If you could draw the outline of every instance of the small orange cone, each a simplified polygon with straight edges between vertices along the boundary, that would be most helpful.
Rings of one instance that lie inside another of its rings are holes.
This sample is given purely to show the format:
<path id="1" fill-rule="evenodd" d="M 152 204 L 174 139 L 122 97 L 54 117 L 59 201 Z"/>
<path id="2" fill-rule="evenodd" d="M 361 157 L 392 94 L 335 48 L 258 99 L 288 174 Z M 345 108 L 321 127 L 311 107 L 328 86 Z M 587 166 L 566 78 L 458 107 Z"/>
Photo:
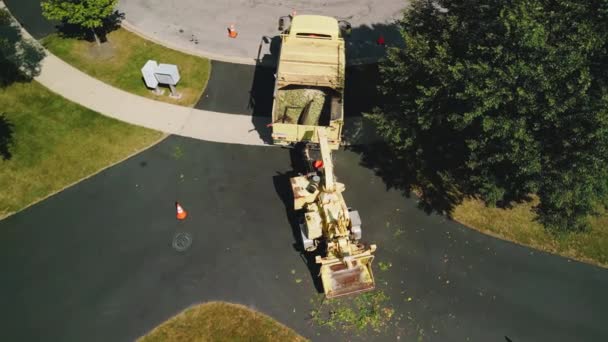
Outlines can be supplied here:
<path id="1" fill-rule="evenodd" d="M 234 24 L 231 24 L 228 28 L 228 36 L 231 38 L 236 38 L 238 35 L 238 33 L 235 28 Z"/>
<path id="2" fill-rule="evenodd" d="M 187 213 L 178 202 L 176 202 L 176 206 L 177 214 L 176 216 L 178 220 L 182 220 L 186 219 L 187 215 Z"/>

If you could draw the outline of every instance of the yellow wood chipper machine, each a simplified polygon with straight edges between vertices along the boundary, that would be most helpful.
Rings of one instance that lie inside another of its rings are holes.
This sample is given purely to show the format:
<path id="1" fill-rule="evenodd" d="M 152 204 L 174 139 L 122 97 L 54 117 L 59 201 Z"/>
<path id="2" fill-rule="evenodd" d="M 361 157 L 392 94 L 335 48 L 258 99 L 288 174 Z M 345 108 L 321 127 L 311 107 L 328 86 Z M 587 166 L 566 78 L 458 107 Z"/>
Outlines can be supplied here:
<path id="1" fill-rule="evenodd" d="M 279 28 L 282 32 L 280 52 L 277 69 L 272 116 L 272 138 L 274 144 L 291 147 L 304 145 L 302 156 L 308 166 L 306 173 L 290 178 L 295 209 L 302 217 L 300 227 L 303 249 L 309 252 L 317 250 L 316 263 L 320 265 L 320 275 L 326 297 L 330 298 L 372 290 L 376 287 L 371 266 L 376 245 L 366 245 L 361 242 L 361 220 L 357 211 L 348 208 L 342 195 L 345 185 L 336 181 L 334 174 L 331 150 L 339 149 L 344 118 L 343 105 L 345 66 L 345 44 L 343 38 L 351 29 L 350 23 L 329 17 L 314 15 L 294 15 L 280 19 Z M 320 158 L 311 156 L 320 152 Z M 288 17 L 290 24 L 284 24 Z"/>
<path id="2" fill-rule="evenodd" d="M 371 266 L 376 245 L 366 245 L 360 241 L 362 233 L 360 217 L 358 211 L 350 209 L 346 204 L 342 194 L 345 190 L 345 185 L 336 181 L 334 174 L 334 169 L 325 127 L 317 127 L 316 132 L 321 159 L 312 158 L 310 149 L 304 149 L 304 157 L 311 166 L 311 173 L 290 178 L 294 202 L 294 209 L 302 213 L 302 220 L 300 226 L 302 242 L 302 247 L 310 253 L 320 247 L 322 253 L 316 257 L 316 263 L 320 264 L 320 274 L 325 294 L 329 298 L 368 291 L 376 288 Z"/>

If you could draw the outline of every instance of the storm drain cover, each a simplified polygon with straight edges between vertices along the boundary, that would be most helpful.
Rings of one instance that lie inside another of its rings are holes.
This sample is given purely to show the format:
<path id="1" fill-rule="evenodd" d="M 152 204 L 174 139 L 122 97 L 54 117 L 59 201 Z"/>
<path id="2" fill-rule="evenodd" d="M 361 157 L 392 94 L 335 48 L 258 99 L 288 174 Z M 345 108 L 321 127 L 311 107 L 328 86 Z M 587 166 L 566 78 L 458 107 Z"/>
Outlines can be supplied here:
<path id="1" fill-rule="evenodd" d="M 175 250 L 179 252 L 183 252 L 187 250 L 191 246 L 192 242 L 192 238 L 190 234 L 183 232 L 182 232 L 175 234 L 175 235 L 173 239 L 172 245 Z"/>

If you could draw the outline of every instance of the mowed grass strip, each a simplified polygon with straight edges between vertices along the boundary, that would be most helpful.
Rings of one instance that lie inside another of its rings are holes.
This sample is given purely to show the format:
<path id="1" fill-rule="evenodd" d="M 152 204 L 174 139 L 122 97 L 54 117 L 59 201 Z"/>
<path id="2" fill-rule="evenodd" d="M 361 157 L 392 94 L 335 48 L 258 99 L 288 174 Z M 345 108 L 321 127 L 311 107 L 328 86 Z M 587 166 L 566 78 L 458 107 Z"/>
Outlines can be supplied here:
<path id="1" fill-rule="evenodd" d="M 193 106 L 198 100 L 206 86 L 210 71 L 210 60 L 190 55 L 164 47 L 146 40 L 124 29 L 118 29 L 108 34 L 108 42 L 104 43 L 99 47 L 93 42 L 72 38 L 67 38 L 57 34 L 51 35 L 43 39 L 43 45 L 52 53 L 78 69 L 106 83 L 121 89 L 138 95 L 157 100 L 187 106 Z M 174 64 L 178 66 L 181 78 L 177 86 L 177 91 L 182 94 L 182 98 L 178 100 L 170 98 L 168 88 L 165 89 L 165 94 L 161 96 L 156 95 L 146 88 L 141 73 L 141 69 L 148 60 L 154 60 L 158 63 Z"/>
<path id="2" fill-rule="evenodd" d="M 466 199 L 452 211 L 451 215 L 453 219 L 481 232 L 497 237 L 541 250 L 604 267 L 608 267 L 608 213 L 602 212 L 596 217 L 590 219 L 590 229 L 584 232 L 568 233 L 551 233 L 538 222 L 533 208 L 539 203 L 537 197 L 530 202 L 526 203 L 514 203 L 511 208 L 505 209 L 487 207 L 482 201 L 474 199 Z"/>
<path id="3" fill-rule="evenodd" d="M 0 219 L 5 217 L 65 187 L 158 141 L 164 135 L 159 132 L 127 124 L 101 115 L 71 102 L 51 92 L 35 81 L 30 83 L 16 83 L 6 88 L 0 88 L 0 120 L 4 121 L 3 127 L 9 127 L 13 134 L 8 134 L 4 128 L 2 133 L 9 142 L 10 157 L 6 160 L 0 156 Z"/>
<path id="4" fill-rule="evenodd" d="M 190 341 L 283 341 L 307 341 L 292 330 L 269 317 L 261 313 L 249 309 L 244 306 L 221 302 L 209 302 L 188 309 L 160 325 L 146 335 L 136 341 L 141 342 Z"/>

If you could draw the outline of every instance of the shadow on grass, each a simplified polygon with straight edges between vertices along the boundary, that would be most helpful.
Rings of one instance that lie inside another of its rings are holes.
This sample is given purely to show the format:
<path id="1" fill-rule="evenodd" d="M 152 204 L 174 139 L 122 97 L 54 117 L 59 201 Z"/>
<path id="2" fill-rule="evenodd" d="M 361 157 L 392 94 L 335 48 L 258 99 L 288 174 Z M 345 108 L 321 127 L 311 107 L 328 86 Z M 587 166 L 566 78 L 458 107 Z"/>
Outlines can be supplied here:
<path id="1" fill-rule="evenodd" d="M 10 160 L 12 156 L 10 149 L 12 147 L 13 141 L 14 130 L 14 126 L 8 119 L 4 114 L 0 114 L 0 158 L 4 160 Z"/>
<path id="2" fill-rule="evenodd" d="M 10 85 L 15 82 L 25 82 L 29 81 L 40 73 L 40 63 L 45 56 L 43 49 L 34 42 L 22 36 L 21 30 L 16 22 L 12 18 L 9 13 L 4 10 L 0 10 L 0 45 L 0 87 L 5 87 Z"/>

